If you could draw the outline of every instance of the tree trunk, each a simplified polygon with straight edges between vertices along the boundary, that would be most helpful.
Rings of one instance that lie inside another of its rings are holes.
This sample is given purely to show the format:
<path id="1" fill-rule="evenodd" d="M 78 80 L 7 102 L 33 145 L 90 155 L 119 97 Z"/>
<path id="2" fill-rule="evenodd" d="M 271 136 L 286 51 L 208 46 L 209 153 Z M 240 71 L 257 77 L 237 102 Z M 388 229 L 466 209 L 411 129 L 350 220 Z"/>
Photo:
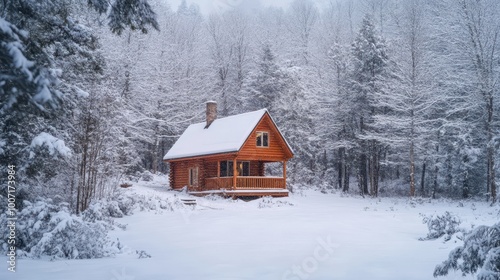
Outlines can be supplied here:
<path id="1" fill-rule="evenodd" d="M 468 175 L 469 173 L 467 169 L 466 169 L 464 173 L 464 176 L 462 184 L 462 198 L 464 198 L 465 199 L 469 197 L 469 188 Z"/>
<path id="2" fill-rule="evenodd" d="M 439 168 L 437 164 L 436 163 L 435 167 L 433 183 L 432 196 L 433 200 L 434 199 L 436 198 L 436 194 L 438 187 L 438 178 Z"/>
<path id="3" fill-rule="evenodd" d="M 487 175 L 488 179 L 487 185 L 488 184 L 492 201 L 492 204 L 496 203 L 497 196 L 496 192 L 495 171 L 494 169 L 495 165 L 494 152 L 495 152 L 493 140 L 492 124 L 493 120 L 493 96 L 490 94 L 488 98 L 488 113 L 487 128 L 488 138 L 487 149 L 488 157 L 487 161 L 488 169 Z"/>
<path id="4" fill-rule="evenodd" d="M 367 170 L 367 157 L 365 153 L 362 153 L 360 157 L 359 168 L 359 179 L 360 187 L 362 191 L 363 194 L 368 194 L 368 184 L 367 179 L 368 181 Z"/>
<path id="5" fill-rule="evenodd" d="M 338 188 L 341 189 L 343 185 L 344 175 L 344 167 L 345 161 L 344 154 L 343 152 L 344 148 L 339 148 L 338 154 L 339 152 L 338 170 Z"/>
<path id="6" fill-rule="evenodd" d="M 344 167 L 344 175 L 343 188 L 343 192 L 348 192 L 349 190 L 349 181 L 350 175 L 349 168 L 348 164 L 345 164 Z"/>
<path id="7" fill-rule="evenodd" d="M 432 198 L 434 199 L 437 197 L 435 196 L 438 188 L 438 181 L 439 169 L 439 165 L 438 167 L 439 161 L 437 157 L 436 157 L 435 161 L 435 165 L 433 177 L 433 181 Z M 438 130 L 437 135 L 436 156 L 439 155 L 439 145 L 440 137 L 440 133 Z"/>
<path id="8" fill-rule="evenodd" d="M 446 159 L 446 184 L 449 189 L 450 193 L 454 192 L 453 191 L 453 181 L 452 166 L 451 155 L 448 155 Z"/>
<path id="9" fill-rule="evenodd" d="M 380 165 L 379 154 L 380 152 L 378 147 L 376 141 L 372 140 L 371 147 L 370 151 L 371 151 L 369 166 L 370 182 L 370 193 L 373 197 L 377 197 L 378 195 L 378 191 L 379 171 Z"/>
<path id="10" fill-rule="evenodd" d="M 420 192 L 421 190 L 421 196 L 424 196 L 425 194 L 425 180 L 426 168 L 426 164 L 425 159 L 422 166 L 421 187 Z"/>
<path id="11" fill-rule="evenodd" d="M 377 151 L 375 155 L 374 166 L 374 182 L 375 196 L 378 196 L 379 190 L 379 184 L 380 166 L 380 151 Z"/>
<path id="12" fill-rule="evenodd" d="M 414 143 L 412 142 L 410 142 L 410 196 L 413 197 L 415 196 L 415 169 L 414 150 Z"/>
<path id="13" fill-rule="evenodd" d="M 373 163 L 374 165 L 373 158 L 373 151 L 374 150 L 370 149 L 370 153 L 368 161 L 368 169 L 369 187 L 369 193 L 371 196 L 375 196 L 374 183 L 374 173 L 373 175 L 374 170 Z"/>

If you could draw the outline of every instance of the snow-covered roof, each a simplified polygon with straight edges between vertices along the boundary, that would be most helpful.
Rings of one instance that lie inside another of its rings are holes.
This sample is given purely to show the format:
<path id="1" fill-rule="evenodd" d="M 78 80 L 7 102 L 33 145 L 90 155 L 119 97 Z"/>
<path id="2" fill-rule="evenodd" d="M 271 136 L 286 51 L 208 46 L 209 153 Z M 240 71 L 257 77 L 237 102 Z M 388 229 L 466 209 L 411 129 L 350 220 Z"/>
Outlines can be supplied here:
<path id="1" fill-rule="evenodd" d="M 190 125 L 163 158 L 165 160 L 222 153 L 236 152 L 240 150 L 245 141 L 267 111 L 265 108 L 260 110 L 241 114 L 218 119 L 215 119 L 207 129 L 205 130 L 206 122 L 199 123 Z"/>

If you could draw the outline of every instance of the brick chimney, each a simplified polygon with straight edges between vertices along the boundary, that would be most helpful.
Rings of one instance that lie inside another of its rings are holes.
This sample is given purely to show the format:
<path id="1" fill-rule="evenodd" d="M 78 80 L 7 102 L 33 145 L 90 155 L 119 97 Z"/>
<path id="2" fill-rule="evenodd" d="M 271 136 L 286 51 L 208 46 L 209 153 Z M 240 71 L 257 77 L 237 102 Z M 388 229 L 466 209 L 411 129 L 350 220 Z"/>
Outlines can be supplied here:
<path id="1" fill-rule="evenodd" d="M 217 117 L 217 102 L 215 101 L 207 101 L 206 104 L 206 124 L 205 128 L 206 130 Z"/>

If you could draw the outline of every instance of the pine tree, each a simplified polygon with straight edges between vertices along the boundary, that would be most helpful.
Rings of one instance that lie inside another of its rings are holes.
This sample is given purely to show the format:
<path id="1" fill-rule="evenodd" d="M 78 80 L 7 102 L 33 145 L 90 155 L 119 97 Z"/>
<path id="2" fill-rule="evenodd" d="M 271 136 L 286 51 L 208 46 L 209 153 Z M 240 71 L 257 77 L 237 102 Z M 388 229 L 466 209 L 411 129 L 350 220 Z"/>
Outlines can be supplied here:
<path id="1" fill-rule="evenodd" d="M 439 102 L 440 96 L 433 93 L 434 77 L 430 75 L 432 67 L 429 62 L 431 58 L 428 47 L 429 37 L 425 28 L 426 14 L 425 5 L 418 0 L 409 0 L 396 12 L 397 22 L 398 39 L 393 41 L 397 47 L 393 54 L 392 65 L 388 67 L 392 76 L 385 80 L 382 91 L 374 92 L 374 104 L 375 108 L 374 125 L 377 131 L 374 135 L 389 146 L 391 150 L 389 156 L 392 162 L 398 165 L 408 166 L 404 170 L 408 170 L 409 186 L 409 196 L 415 196 L 417 183 L 416 176 L 417 162 L 422 161 L 422 175 L 420 187 L 421 195 L 425 192 L 425 182 L 426 156 L 432 157 L 432 152 L 424 152 L 428 149 L 434 150 L 431 141 L 436 137 L 436 133 L 432 133 L 437 125 L 436 106 Z"/>
<path id="2" fill-rule="evenodd" d="M 366 15 L 363 19 L 360 30 L 353 44 L 352 49 L 354 62 L 351 77 L 351 83 L 350 90 L 353 96 L 352 113 L 356 129 L 356 138 L 359 151 L 357 157 L 358 172 L 357 176 L 359 185 L 361 190 L 364 194 L 368 194 L 368 185 L 370 185 L 370 194 L 374 196 L 378 195 L 378 184 L 380 165 L 380 158 L 383 151 L 383 144 L 372 134 L 377 131 L 373 125 L 374 121 L 373 117 L 377 113 L 377 109 L 374 104 L 375 94 L 382 91 L 381 83 L 386 75 L 386 70 L 388 62 L 388 58 L 384 39 L 378 36 L 372 19 L 370 15 Z"/>
<path id="3" fill-rule="evenodd" d="M 111 30 L 119 35 L 128 27 L 133 31 L 135 30 L 139 30 L 144 33 L 148 33 L 148 25 L 159 31 L 159 26 L 156 19 L 156 15 L 146 0 L 115 0 L 111 7 L 108 17 L 109 19 L 109 26 Z"/>
<path id="4" fill-rule="evenodd" d="M 33 149 L 32 140 L 43 133 L 49 134 L 70 146 L 68 142 L 70 136 L 66 130 L 71 125 L 67 122 L 75 101 L 75 91 L 82 92 L 78 84 L 81 80 L 69 81 L 79 76 L 83 77 L 89 72 L 99 71 L 102 61 L 92 52 L 97 48 L 96 39 L 86 27 L 77 23 L 71 15 L 71 8 L 63 1 L 14 1 L 3 7 L 7 15 L 7 20 L 11 21 L 10 29 L 23 37 L 26 43 L 18 42 L 13 44 L 6 36 L 1 39 L 4 46 L 15 45 L 18 51 L 13 64 L 8 64 L 14 76 L 2 76 L 2 79 L 14 79 L 20 86 L 15 86 L 9 81 L 2 81 L 2 91 L 9 91 L 16 94 L 11 96 L 10 101 L 2 100 L 1 122 L 2 130 L 7 132 L 4 139 L 7 149 L 6 156 L 2 158 L 2 163 L 16 165 L 21 172 L 26 172 L 23 178 L 27 181 L 32 180 L 37 176 L 43 176 L 46 181 L 57 174 L 57 155 L 50 155 L 39 148 Z"/>
<path id="5" fill-rule="evenodd" d="M 0 141 L 3 154 L 0 161 L 5 165 L 9 164 L 18 166 L 20 189 L 28 187 L 32 196 L 51 196 L 60 193 L 71 205 L 80 178 L 74 174 L 81 148 L 75 137 L 75 116 L 79 116 L 81 112 L 79 107 L 98 85 L 105 63 L 98 51 L 100 45 L 92 29 L 89 28 L 78 3 L 61 0 L 40 1 L 28 0 L 1 2 L 0 10 L 5 18 L 1 18 L 0 40 L 2 65 L 8 66 L 4 70 L 11 74 L 0 76 L 1 99 L 0 126 L 8 133 L 2 134 Z M 147 24 L 154 26 L 155 19 L 154 13 L 144 12 L 148 6 L 145 1 L 139 1 L 142 8 L 138 10 L 129 2 L 117 1 L 115 6 L 121 5 L 126 18 L 115 18 L 115 23 L 119 23 L 123 27 L 139 28 L 144 32 Z M 103 13 L 104 1 L 89 1 L 89 6 Z M 96 185 L 106 180 L 106 176 L 97 178 Z M 123 9 L 134 9 L 128 13 Z M 144 21 L 139 20 L 144 15 Z"/>
<path id="6" fill-rule="evenodd" d="M 269 44 L 265 44 L 262 48 L 262 52 L 256 73 L 250 78 L 251 80 L 247 86 L 246 92 L 248 90 L 247 100 L 249 110 L 255 110 L 263 108 L 267 108 L 269 111 L 273 112 L 276 105 L 276 100 L 281 98 L 281 94 L 287 90 L 287 82 L 288 78 L 277 63 L 276 58 Z"/>

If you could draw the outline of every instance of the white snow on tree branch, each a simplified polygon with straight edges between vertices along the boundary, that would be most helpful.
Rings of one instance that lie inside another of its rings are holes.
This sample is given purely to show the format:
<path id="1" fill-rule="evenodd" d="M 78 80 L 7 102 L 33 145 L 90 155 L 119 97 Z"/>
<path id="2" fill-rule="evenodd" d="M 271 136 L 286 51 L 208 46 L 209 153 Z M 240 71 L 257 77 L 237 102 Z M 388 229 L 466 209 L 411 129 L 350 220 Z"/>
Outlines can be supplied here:
<path id="1" fill-rule="evenodd" d="M 4 148 L 6 145 L 6 141 L 2 139 L 0 139 L 0 155 L 4 154 L 5 152 Z"/>
<path id="2" fill-rule="evenodd" d="M 50 155 L 54 155 L 57 153 L 60 155 L 65 156 L 65 157 L 70 155 L 71 154 L 71 150 L 65 145 L 64 141 L 53 136 L 45 132 L 42 132 L 32 140 L 30 147 L 33 148 L 46 146 Z M 32 159 L 34 156 L 33 152 L 30 156 Z"/>
<path id="3" fill-rule="evenodd" d="M 14 67 L 19 69 L 23 73 L 27 76 L 30 82 L 33 78 L 30 68 L 34 66 L 34 62 L 27 59 L 23 54 L 23 47 L 20 40 L 18 34 L 23 36 L 28 35 L 18 30 L 11 24 L 2 18 L 0 18 L 0 32 L 7 34 L 15 40 L 12 42 L 4 43 L 4 46 L 13 60 Z"/>

